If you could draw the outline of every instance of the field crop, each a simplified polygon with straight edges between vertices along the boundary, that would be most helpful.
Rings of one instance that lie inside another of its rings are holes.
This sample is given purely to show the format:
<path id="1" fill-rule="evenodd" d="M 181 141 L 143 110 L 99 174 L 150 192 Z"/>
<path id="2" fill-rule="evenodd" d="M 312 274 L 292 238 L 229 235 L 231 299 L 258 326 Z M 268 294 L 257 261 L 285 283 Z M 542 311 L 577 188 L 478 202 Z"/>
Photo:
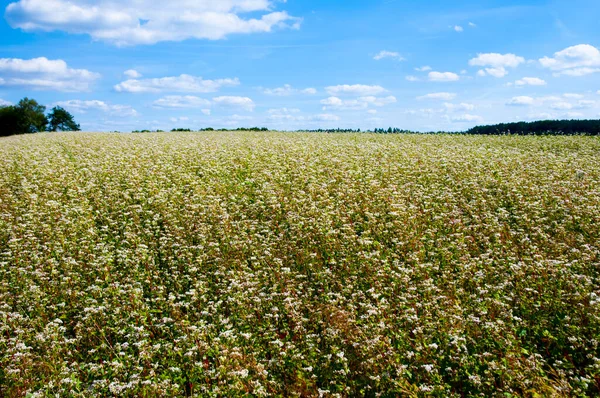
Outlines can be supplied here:
<path id="1" fill-rule="evenodd" d="M 588 137 L 534 137 L 325 135 L 285 133 L 182 133 L 135 135 L 63 133 L 0 139 L 0 396 L 230 396 L 376 397 L 413 396 L 461 397 L 466 396 L 599 396 L 600 390 L 600 139 Z"/>

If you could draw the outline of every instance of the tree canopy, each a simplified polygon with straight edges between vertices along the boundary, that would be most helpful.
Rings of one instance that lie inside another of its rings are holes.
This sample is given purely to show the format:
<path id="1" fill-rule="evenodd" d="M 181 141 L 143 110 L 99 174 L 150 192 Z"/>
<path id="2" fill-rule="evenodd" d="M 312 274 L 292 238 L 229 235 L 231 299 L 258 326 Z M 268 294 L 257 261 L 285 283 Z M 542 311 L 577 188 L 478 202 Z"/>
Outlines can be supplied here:
<path id="1" fill-rule="evenodd" d="M 29 134 L 44 131 L 80 131 L 80 126 L 75 121 L 73 116 L 67 111 L 60 107 L 54 107 L 46 117 L 46 107 L 40 104 L 36 100 L 25 97 L 16 105 L 0 107 L 0 136 L 6 136 L 22 134 Z"/>
<path id="2" fill-rule="evenodd" d="M 80 131 L 80 125 L 75 122 L 74 118 L 71 114 L 61 107 L 58 106 L 53 108 L 48 116 L 48 131 Z"/>

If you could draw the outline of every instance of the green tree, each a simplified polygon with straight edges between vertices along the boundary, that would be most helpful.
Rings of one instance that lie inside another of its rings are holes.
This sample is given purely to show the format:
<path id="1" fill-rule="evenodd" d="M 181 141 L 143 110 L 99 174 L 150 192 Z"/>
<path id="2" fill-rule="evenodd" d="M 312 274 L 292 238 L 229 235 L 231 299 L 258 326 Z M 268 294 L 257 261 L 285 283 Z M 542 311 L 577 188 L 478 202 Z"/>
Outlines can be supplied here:
<path id="1" fill-rule="evenodd" d="M 43 131 L 45 131 L 48 120 L 45 115 L 46 107 L 39 104 L 36 100 L 25 97 L 18 103 L 17 108 L 21 112 L 25 122 L 25 129 L 24 133 L 33 133 Z"/>
<path id="2" fill-rule="evenodd" d="M 26 133 L 25 122 L 22 114 L 16 106 L 5 106 L 0 108 L 0 136 L 9 136 L 15 134 L 22 134 Z"/>
<path id="3" fill-rule="evenodd" d="M 75 122 L 73 115 L 72 115 L 62 107 L 57 106 L 52 109 L 48 116 L 49 121 L 48 124 L 48 131 L 80 131 L 80 125 Z"/>

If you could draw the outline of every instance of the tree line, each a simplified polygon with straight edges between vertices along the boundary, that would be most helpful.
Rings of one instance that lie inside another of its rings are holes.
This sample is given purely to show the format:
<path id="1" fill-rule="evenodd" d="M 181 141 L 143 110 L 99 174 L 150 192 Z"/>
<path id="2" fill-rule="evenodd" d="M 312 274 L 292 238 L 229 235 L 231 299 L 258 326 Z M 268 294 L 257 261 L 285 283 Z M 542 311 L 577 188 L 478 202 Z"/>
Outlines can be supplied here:
<path id="1" fill-rule="evenodd" d="M 80 131 L 80 125 L 75 122 L 73 115 L 59 106 L 54 107 L 46 116 L 46 107 L 39 104 L 36 100 L 25 97 L 16 105 L 0 106 L 0 136 L 5 136 L 17 134 L 27 134 L 45 131 Z M 543 121 L 507 123 L 474 127 L 464 132 L 456 132 L 453 134 L 482 135 L 592 135 L 596 136 L 600 135 L 600 120 L 545 120 Z M 362 131 L 366 133 L 389 134 L 415 134 L 419 132 L 392 127 Z M 362 129 L 337 129 L 296 130 L 298 132 L 329 133 L 360 133 Z M 229 129 L 215 129 L 207 126 L 196 131 L 270 131 L 265 127 L 257 127 Z M 174 128 L 172 132 L 183 132 L 194 131 L 188 128 Z M 149 130 L 135 130 L 134 133 L 149 133 Z M 425 134 L 448 133 L 448 132 L 438 131 Z M 162 132 L 160 129 L 153 132 Z"/>
<path id="2" fill-rule="evenodd" d="M 475 127 L 467 131 L 466 134 L 479 135 L 591 135 L 595 136 L 600 135 L 600 120 L 544 120 L 546 121 L 525 122 L 507 123 L 492 125 Z"/>
<path id="3" fill-rule="evenodd" d="M 59 106 L 52 108 L 50 112 L 46 115 L 46 107 L 39 104 L 36 100 L 25 97 L 16 105 L 4 106 L 0 107 L 0 136 L 6 136 L 18 134 L 28 134 L 46 131 L 80 131 L 80 125 L 76 123 L 73 116 L 66 110 Z"/>

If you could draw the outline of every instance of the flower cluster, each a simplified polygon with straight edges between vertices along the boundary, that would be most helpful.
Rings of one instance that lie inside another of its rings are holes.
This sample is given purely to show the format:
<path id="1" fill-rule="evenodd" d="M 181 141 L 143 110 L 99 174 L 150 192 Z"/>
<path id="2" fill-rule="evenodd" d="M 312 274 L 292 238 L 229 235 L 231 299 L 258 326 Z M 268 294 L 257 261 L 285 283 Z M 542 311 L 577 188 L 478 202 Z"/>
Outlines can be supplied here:
<path id="1" fill-rule="evenodd" d="M 1 139 L 0 145 L 0 396 L 283 396 L 326 397 L 371 396 L 598 396 L 600 385 L 600 139 L 585 137 L 523 137 L 330 135 L 270 133 L 177 133 L 138 135 L 90 134 L 44 134 Z"/>

